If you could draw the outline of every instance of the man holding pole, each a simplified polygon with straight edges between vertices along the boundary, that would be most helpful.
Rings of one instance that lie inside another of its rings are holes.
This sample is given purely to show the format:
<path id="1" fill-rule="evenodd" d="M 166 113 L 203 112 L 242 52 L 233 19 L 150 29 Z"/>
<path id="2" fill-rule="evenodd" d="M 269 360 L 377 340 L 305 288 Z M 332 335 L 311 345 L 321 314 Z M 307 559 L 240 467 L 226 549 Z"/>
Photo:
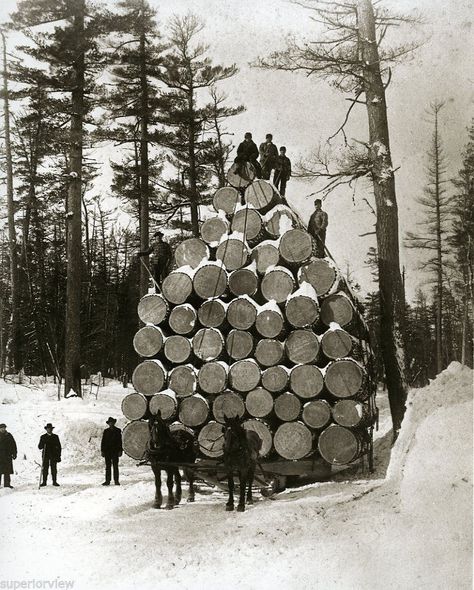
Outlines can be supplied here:
<path id="1" fill-rule="evenodd" d="M 140 257 L 152 254 L 153 273 L 153 277 L 156 283 L 161 287 L 163 279 L 169 274 L 172 260 L 172 253 L 170 245 L 163 240 L 163 234 L 160 230 L 153 234 L 154 241 L 149 249 L 145 251 L 138 252 L 138 256 Z"/>
<path id="2" fill-rule="evenodd" d="M 57 463 L 61 461 L 61 445 L 59 437 L 53 433 L 54 426 L 49 422 L 45 427 L 46 433 L 41 436 L 38 447 L 42 452 L 42 481 L 39 487 L 43 487 L 47 485 L 47 480 L 50 466 L 51 468 L 51 473 L 54 486 L 58 487 L 57 478 Z"/>

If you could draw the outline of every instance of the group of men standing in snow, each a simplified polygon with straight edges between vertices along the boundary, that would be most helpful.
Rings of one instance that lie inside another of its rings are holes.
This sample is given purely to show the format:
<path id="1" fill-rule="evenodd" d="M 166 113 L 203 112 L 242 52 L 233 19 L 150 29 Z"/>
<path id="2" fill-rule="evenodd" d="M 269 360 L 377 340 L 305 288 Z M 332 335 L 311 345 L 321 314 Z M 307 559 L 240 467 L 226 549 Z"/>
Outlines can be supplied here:
<path id="1" fill-rule="evenodd" d="M 109 427 L 104 430 L 101 441 L 101 454 L 105 461 L 105 480 L 102 485 L 107 486 L 111 484 L 112 472 L 115 485 L 120 485 L 119 478 L 119 458 L 123 452 L 121 430 L 115 426 L 117 420 L 110 416 L 106 422 Z M 40 487 L 46 487 L 49 473 L 51 470 L 52 485 L 56 487 L 60 485 L 57 481 L 57 465 L 61 460 L 62 446 L 59 438 L 53 431 L 55 427 L 49 422 L 44 428 L 46 432 L 40 437 L 38 448 L 42 454 Z M 13 462 L 17 457 L 17 447 L 14 437 L 7 430 L 6 424 L 0 423 L 0 486 L 2 475 L 5 488 L 12 488 L 11 481 L 11 474 L 13 474 Z"/>

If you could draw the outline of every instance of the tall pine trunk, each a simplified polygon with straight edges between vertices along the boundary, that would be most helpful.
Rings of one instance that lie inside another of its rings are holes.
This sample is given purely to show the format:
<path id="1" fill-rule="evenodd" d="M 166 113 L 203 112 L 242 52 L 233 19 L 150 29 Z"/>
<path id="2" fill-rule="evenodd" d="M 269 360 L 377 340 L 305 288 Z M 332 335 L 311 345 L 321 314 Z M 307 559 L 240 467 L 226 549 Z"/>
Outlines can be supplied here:
<path id="1" fill-rule="evenodd" d="M 85 9 L 85 0 L 77 0 L 74 7 L 76 11 L 73 23 L 73 32 L 75 44 L 75 59 L 72 65 L 73 71 L 73 86 L 71 96 L 70 159 L 70 177 L 67 201 L 67 270 L 65 348 L 65 397 L 72 390 L 81 397 L 81 376 L 80 372 L 81 358 L 81 323 L 80 319 L 81 307 L 81 271 L 82 264 L 81 241 L 81 219 L 82 167 L 85 70 L 85 35 L 84 31 Z"/>
<path id="2" fill-rule="evenodd" d="M 435 104 L 433 108 L 434 112 L 434 120 L 435 126 L 433 139 L 434 161 L 434 183 L 436 215 L 436 264 L 437 286 L 436 317 L 436 353 L 437 373 L 441 372 L 443 368 L 443 353 L 442 349 L 443 331 L 442 327 L 443 323 L 443 283 L 442 238 L 441 215 L 441 199 L 440 176 L 440 150 L 438 126 L 438 113 L 442 105 L 440 106 Z"/>
<path id="3" fill-rule="evenodd" d="M 191 224 L 194 237 L 199 237 L 199 211 L 198 202 L 197 179 L 196 157 L 195 150 L 195 139 L 194 116 L 194 89 L 191 82 L 188 92 L 188 114 L 189 118 L 188 131 L 188 145 L 189 167 L 190 197 Z"/>
<path id="4" fill-rule="evenodd" d="M 9 341 L 7 346 L 8 350 L 9 371 L 18 372 L 23 368 L 22 338 L 19 314 L 20 310 L 20 290 L 16 232 L 14 214 L 15 210 L 14 199 L 12 155 L 11 150 L 9 101 L 8 78 L 8 67 L 5 33 L 1 32 L 3 48 L 3 90 L 5 154 L 6 168 L 7 210 L 9 245 L 10 268 L 11 314 Z"/>
<path id="5" fill-rule="evenodd" d="M 381 346 L 385 368 L 389 400 L 393 424 L 394 438 L 398 435 L 405 411 L 406 394 L 405 363 L 403 344 L 404 312 L 405 307 L 399 257 L 398 213 L 390 149 L 385 90 L 381 76 L 373 9 L 371 0 L 357 0 L 357 15 L 359 35 L 360 57 L 363 64 L 363 84 L 366 100 L 369 129 L 370 157 L 372 164 L 372 175 L 377 215 L 376 230 L 380 292 L 381 298 Z"/>
<path id="6" fill-rule="evenodd" d="M 149 248 L 149 169 L 148 136 L 149 116 L 148 83 L 146 67 L 146 40 L 144 30 L 140 35 L 140 102 L 141 106 L 140 131 L 140 142 L 139 151 L 140 159 L 139 178 L 140 176 L 139 209 L 140 251 L 147 251 Z M 143 259 L 144 264 L 140 264 L 140 279 L 139 283 L 140 297 L 147 293 L 148 287 L 148 273 L 144 265 L 149 265 L 149 258 L 147 254 Z M 143 17 L 144 4 L 142 4 L 142 19 Z"/>

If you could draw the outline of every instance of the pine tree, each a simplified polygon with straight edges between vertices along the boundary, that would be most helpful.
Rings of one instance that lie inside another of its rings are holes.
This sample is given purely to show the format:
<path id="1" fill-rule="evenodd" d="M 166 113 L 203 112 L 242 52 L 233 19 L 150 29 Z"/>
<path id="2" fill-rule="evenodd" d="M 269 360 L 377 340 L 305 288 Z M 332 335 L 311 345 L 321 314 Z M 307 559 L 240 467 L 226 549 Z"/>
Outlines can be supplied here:
<path id="1" fill-rule="evenodd" d="M 68 155 L 68 186 L 66 206 L 67 231 L 67 281 L 65 335 L 65 397 L 72 391 L 77 395 L 81 395 L 81 327 L 80 323 L 82 255 L 81 248 L 82 229 L 81 225 L 83 156 L 86 118 L 92 106 L 91 100 L 94 84 L 94 75 L 101 62 L 98 41 L 99 37 L 104 31 L 104 21 L 96 8 L 85 0 L 65 0 L 59 3 L 52 0 L 19 0 L 17 11 L 12 17 L 14 27 L 21 29 L 34 43 L 21 49 L 48 68 L 48 86 L 63 98 L 66 113 L 70 116 Z M 54 28 L 49 27 L 43 32 L 39 26 L 54 22 Z"/>
<path id="2" fill-rule="evenodd" d="M 447 238 L 449 230 L 449 213 L 450 201 L 445 188 L 447 181 L 446 175 L 447 167 L 439 127 L 439 114 L 445 104 L 438 101 L 431 104 L 430 113 L 432 115 L 434 128 L 428 153 L 427 182 L 423 196 L 416 199 L 422 207 L 424 218 L 424 232 L 417 234 L 408 232 L 406 243 L 408 247 L 423 251 L 427 254 L 421 266 L 422 269 L 427 271 L 430 279 L 436 284 L 436 357 L 438 374 L 444 368 L 443 357 L 443 337 L 442 333 L 443 317 L 443 284 L 448 253 L 447 244 Z"/>
<path id="3" fill-rule="evenodd" d="M 111 49 L 109 57 L 111 68 L 113 88 L 106 94 L 107 116 L 101 136 L 127 148 L 122 162 L 114 162 L 114 192 L 131 200 L 133 211 L 138 217 L 140 250 L 147 251 L 149 246 L 150 203 L 160 200 L 161 196 L 153 180 L 160 176 L 162 170 L 160 154 L 155 149 L 160 138 L 155 119 L 158 93 L 157 81 L 161 69 L 162 57 L 165 46 L 161 41 L 161 35 L 156 22 L 156 13 L 145 0 L 123 0 L 117 4 L 119 11 L 113 16 L 109 41 Z M 148 276 L 145 266 L 141 264 L 140 275 L 140 295 L 145 294 L 148 286 Z M 148 266 L 148 257 L 144 256 L 143 262 Z"/>
<path id="4" fill-rule="evenodd" d="M 472 365 L 474 321 L 474 119 L 468 131 L 469 139 L 464 151 L 463 166 L 459 172 L 458 178 L 453 181 L 456 191 L 452 199 L 450 210 L 453 218 L 452 231 L 448 241 L 454 252 L 456 285 L 462 301 L 462 330 L 461 363 Z"/>
<path id="5" fill-rule="evenodd" d="M 164 144 L 172 153 L 171 163 L 181 173 L 173 188 L 180 201 L 190 202 L 192 232 L 197 237 L 199 233 L 199 205 L 204 203 L 206 186 L 212 174 L 216 156 L 208 150 L 213 144 L 203 135 L 217 116 L 218 120 L 236 113 L 235 109 L 230 111 L 215 102 L 201 106 L 203 90 L 213 88 L 217 83 L 238 73 L 235 65 L 227 67 L 212 65 L 211 59 L 207 55 L 209 47 L 196 39 L 205 26 L 195 15 L 189 14 L 184 17 L 173 17 L 169 28 L 171 48 L 164 61 L 164 68 L 161 79 L 169 90 L 161 95 L 159 103 L 159 120 L 168 131 Z M 242 106 L 236 110 L 241 112 Z"/>

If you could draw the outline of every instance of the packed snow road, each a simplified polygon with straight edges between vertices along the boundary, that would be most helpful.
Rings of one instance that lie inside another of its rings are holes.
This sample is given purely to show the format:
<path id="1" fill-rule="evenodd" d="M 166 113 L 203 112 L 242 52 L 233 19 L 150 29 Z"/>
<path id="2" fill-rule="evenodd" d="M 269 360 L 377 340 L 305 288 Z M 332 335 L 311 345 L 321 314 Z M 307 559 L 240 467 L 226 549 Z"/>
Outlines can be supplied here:
<path id="1" fill-rule="evenodd" d="M 472 534 L 472 371 L 453 364 L 427 388 L 411 392 L 405 421 L 388 467 L 388 436 L 382 436 L 378 445 L 378 472 L 368 480 L 366 472 L 340 474 L 338 480 L 285 491 L 271 500 L 261 498 L 244 513 L 225 513 L 223 493 L 201 484 L 195 505 L 184 502 L 172 511 L 152 509 L 154 489 L 151 470 L 125 458 L 121 462 L 121 486 L 102 487 L 103 465 L 96 448 L 107 416 L 118 416 L 123 391 L 115 383 L 104 389 L 98 400 L 54 400 L 54 392 L 48 384 L 41 391 L 2 385 L 0 416 L 18 441 L 19 453 L 12 482 L 16 489 L 0 491 L 2 534 L 0 554 L 0 581 L 49 581 L 52 588 L 66 587 L 65 582 L 74 582 L 74 589 L 122 588 L 211 590 L 215 588 L 292 590 L 465 589 L 471 588 Z M 58 477 L 61 487 L 37 489 L 39 474 L 37 442 L 45 421 L 55 421 L 65 449 Z"/>

